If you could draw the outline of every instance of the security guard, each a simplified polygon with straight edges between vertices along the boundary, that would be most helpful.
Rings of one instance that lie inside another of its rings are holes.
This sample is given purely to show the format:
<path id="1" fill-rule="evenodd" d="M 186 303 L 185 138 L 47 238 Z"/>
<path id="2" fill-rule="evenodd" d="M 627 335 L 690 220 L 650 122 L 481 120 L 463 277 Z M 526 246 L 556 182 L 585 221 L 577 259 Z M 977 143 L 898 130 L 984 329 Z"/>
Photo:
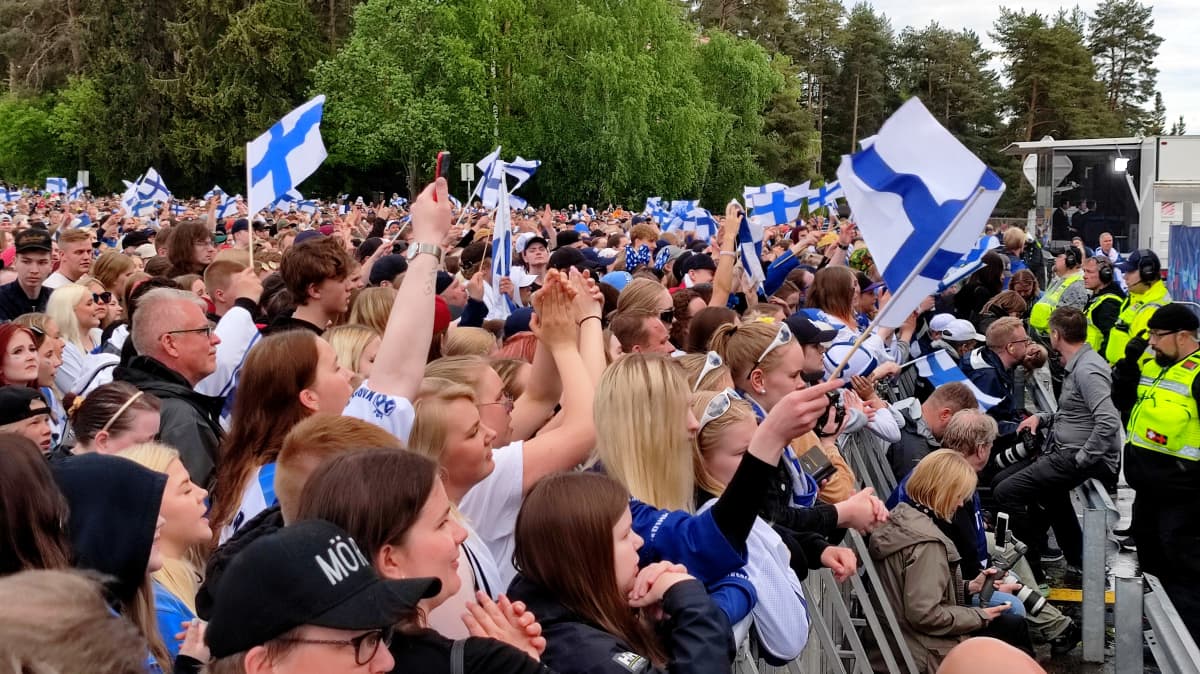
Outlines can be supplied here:
<path id="1" fill-rule="evenodd" d="M 1130 409 L 1124 471 L 1129 485 L 1136 490 L 1131 529 L 1137 545 L 1140 569 L 1158 576 L 1193 637 L 1200 638 L 1200 516 L 1200 411 L 1196 405 L 1200 394 L 1200 342 L 1197 338 L 1200 320 L 1186 305 L 1171 303 L 1157 309 L 1146 323 L 1148 339 L 1132 338 L 1126 346 L 1126 355 L 1113 370 L 1113 400 L 1119 409 Z M 1153 358 L 1143 352 L 1148 344 L 1153 351 Z"/>
<path id="2" fill-rule="evenodd" d="M 1148 249 L 1141 249 L 1134 252 L 1124 261 L 1118 263 L 1114 266 L 1123 273 L 1129 292 L 1122 304 L 1119 316 L 1109 335 L 1105 355 L 1109 363 L 1114 365 L 1125 356 L 1127 345 L 1134 336 L 1144 338 L 1148 322 L 1157 309 L 1171 302 L 1171 298 L 1165 284 L 1161 279 L 1161 263 L 1156 253 Z"/>
<path id="3" fill-rule="evenodd" d="M 1087 323 L 1087 341 L 1094 351 L 1103 357 L 1109 333 L 1117 321 L 1125 294 L 1116 282 L 1113 263 L 1107 256 L 1098 255 L 1085 261 L 1083 265 L 1083 277 L 1085 286 L 1092 295 L 1085 312 Z"/>
<path id="4" fill-rule="evenodd" d="M 1054 264 L 1055 278 L 1042 296 L 1032 307 L 1029 322 L 1030 326 L 1044 337 L 1048 337 L 1049 319 L 1053 311 L 1060 306 L 1069 306 L 1083 311 L 1087 304 L 1087 290 L 1082 284 L 1083 274 L 1081 267 L 1082 261 L 1082 254 L 1079 249 L 1073 246 L 1067 246 L 1054 251 L 1055 259 Z"/>

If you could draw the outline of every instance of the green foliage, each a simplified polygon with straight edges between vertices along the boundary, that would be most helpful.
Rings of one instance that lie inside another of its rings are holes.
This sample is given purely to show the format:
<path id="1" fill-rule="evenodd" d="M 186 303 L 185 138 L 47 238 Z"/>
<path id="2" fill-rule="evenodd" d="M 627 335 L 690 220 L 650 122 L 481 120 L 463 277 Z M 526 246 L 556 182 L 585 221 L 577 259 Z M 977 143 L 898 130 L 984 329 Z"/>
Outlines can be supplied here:
<path id="1" fill-rule="evenodd" d="M 1129 135 L 1162 127 L 1165 122 L 1165 110 L 1145 109 L 1155 98 L 1158 69 L 1153 65 L 1163 38 L 1153 32 L 1154 22 L 1151 8 L 1135 0 L 1103 0 L 1088 21 L 1087 45 L 1094 55 L 1100 77 L 1104 85 L 1107 109 L 1114 113 L 1123 131 Z"/>
<path id="2" fill-rule="evenodd" d="M 0 177 L 12 184 L 23 184 L 40 185 L 49 175 L 74 175 L 70 170 L 71 163 L 56 143 L 52 126 L 51 98 L 18 99 L 12 96 L 0 97 Z"/>
<path id="3" fill-rule="evenodd" d="M 836 169 L 842 154 L 857 150 L 857 141 L 875 133 L 900 102 L 895 85 L 894 65 L 896 54 L 896 43 L 888 20 L 863 1 L 852 8 L 840 38 L 841 52 L 839 67 L 828 96 L 823 148 L 824 175 L 831 175 Z"/>

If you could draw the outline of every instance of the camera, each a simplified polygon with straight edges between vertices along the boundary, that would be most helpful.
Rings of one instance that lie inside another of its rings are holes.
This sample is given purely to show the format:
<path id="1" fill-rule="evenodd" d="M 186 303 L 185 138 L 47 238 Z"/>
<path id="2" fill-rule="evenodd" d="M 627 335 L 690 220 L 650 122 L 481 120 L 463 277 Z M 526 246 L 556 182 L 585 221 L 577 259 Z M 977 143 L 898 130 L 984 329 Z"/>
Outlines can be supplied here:
<path id="1" fill-rule="evenodd" d="M 826 437 L 833 434 L 824 433 L 824 429 L 831 420 L 830 413 L 834 414 L 833 420 L 837 429 L 841 429 L 845 419 L 847 411 L 843 398 L 843 389 L 836 389 L 826 393 L 828 404 L 827 408 L 818 421 L 814 431 L 819 437 Z"/>
<path id="2" fill-rule="evenodd" d="M 995 590 L 995 584 L 998 580 L 997 576 L 1008 582 L 1018 582 L 1017 578 L 1008 573 L 1028 550 L 1027 546 L 1012 535 L 1008 528 L 1008 514 L 998 513 L 995 531 L 996 552 L 991 561 L 991 568 L 995 568 L 998 573 L 986 578 L 979 594 L 981 606 L 987 606 L 989 601 Z M 1045 607 L 1046 599 L 1035 589 L 1027 585 L 1021 585 L 1015 595 L 1022 603 L 1028 615 L 1037 616 Z"/>
<path id="3" fill-rule="evenodd" d="M 998 468 L 1006 468 L 1034 455 L 1040 451 L 1042 444 L 1041 434 L 1035 434 L 1027 429 L 1021 431 L 1017 436 L 1016 441 L 1008 448 L 1002 451 L 994 452 L 993 459 Z"/>

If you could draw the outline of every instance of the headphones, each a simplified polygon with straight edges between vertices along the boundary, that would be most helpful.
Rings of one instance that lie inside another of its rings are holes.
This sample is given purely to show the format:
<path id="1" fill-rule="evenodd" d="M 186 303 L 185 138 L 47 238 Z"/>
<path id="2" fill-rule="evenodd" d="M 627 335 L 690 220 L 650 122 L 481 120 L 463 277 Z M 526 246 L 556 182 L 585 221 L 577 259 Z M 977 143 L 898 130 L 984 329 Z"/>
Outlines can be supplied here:
<path id="1" fill-rule="evenodd" d="M 1081 263 L 1081 254 L 1078 249 L 1073 244 L 1060 251 L 1064 256 L 1065 264 L 1067 268 L 1073 268 L 1079 266 Z"/>
<path id="2" fill-rule="evenodd" d="M 1160 279 L 1161 275 L 1161 264 L 1158 259 L 1156 254 L 1150 249 L 1143 249 L 1138 251 L 1139 258 L 1138 269 L 1139 275 L 1141 282 L 1148 284 Z"/>
<path id="3" fill-rule="evenodd" d="M 1099 255 L 1092 258 L 1097 263 L 1097 271 L 1100 282 L 1105 285 L 1112 283 L 1114 279 L 1114 268 L 1110 259 L 1106 256 Z"/>

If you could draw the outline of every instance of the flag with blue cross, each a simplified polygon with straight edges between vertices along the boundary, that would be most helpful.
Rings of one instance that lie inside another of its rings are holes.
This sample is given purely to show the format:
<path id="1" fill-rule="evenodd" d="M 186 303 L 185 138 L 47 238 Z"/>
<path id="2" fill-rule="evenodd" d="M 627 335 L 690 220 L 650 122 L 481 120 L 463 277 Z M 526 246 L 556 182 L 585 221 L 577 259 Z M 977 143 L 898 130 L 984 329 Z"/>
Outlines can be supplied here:
<path id="1" fill-rule="evenodd" d="M 833 206 L 836 206 L 836 200 L 844 195 L 840 182 L 835 180 L 832 183 L 828 183 L 817 188 L 810 190 L 808 198 L 808 207 L 810 211 Z"/>
<path id="2" fill-rule="evenodd" d="M 877 325 L 899 327 L 923 299 L 934 293 L 951 268 L 974 247 L 1005 186 L 998 176 L 940 125 L 917 98 L 911 98 L 885 122 L 879 133 L 852 156 L 843 156 L 837 175 L 864 239 L 892 296 L 876 317 Z"/>
<path id="3" fill-rule="evenodd" d="M 910 364 L 916 364 L 920 376 L 926 379 L 937 388 L 953 382 L 963 383 L 973 392 L 981 408 L 986 411 L 1000 403 L 1002 399 L 985 394 L 963 373 L 951 355 L 943 349 L 938 349 L 933 353 L 914 360 Z"/>
<path id="4" fill-rule="evenodd" d="M 314 172 L 328 155 L 319 132 L 325 98 L 321 94 L 287 114 L 266 132 L 247 144 L 247 203 L 251 217 L 296 186 Z"/>
<path id="5" fill-rule="evenodd" d="M 69 187 L 67 178 L 59 177 L 48 177 L 46 180 L 46 184 L 45 191 L 54 194 L 67 194 Z"/>
<path id="6" fill-rule="evenodd" d="M 800 215 L 803 201 L 808 197 L 808 182 L 802 185 L 766 192 L 750 194 L 747 200 L 747 205 L 752 209 L 752 218 L 759 227 L 768 227 L 785 225 L 795 220 Z"/>

